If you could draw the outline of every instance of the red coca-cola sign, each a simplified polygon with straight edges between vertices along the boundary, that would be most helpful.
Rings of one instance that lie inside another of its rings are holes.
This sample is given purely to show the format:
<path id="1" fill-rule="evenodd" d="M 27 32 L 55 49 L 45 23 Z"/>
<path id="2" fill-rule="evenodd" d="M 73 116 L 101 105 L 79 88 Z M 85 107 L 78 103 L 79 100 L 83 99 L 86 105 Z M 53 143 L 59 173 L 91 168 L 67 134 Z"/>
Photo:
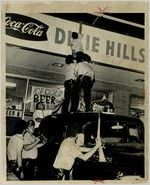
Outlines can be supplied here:
<path id="1" fill-rule="evenodd" d="M 47 36 L 46 34 L 49 27 L 49 26 L 45 24 L 38 20 L 34 19 L 33 18 L 18 14 L 11 13 L 7 13 L 6 15 L 5 22 L 6 30 L 6 34 L 20 39 L 30 40 L 37 41 L 42 41 L 47 40 Z"/>

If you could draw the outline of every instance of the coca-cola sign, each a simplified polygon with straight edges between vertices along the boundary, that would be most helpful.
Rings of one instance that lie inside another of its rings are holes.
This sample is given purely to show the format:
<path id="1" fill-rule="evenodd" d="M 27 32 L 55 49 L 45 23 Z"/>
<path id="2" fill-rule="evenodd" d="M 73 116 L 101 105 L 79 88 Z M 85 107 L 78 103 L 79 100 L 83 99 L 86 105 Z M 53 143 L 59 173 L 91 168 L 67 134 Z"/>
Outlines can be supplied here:
<path id="1" fill-rule="evenodd" d="M 34 19 L 33 18 L 18 14 L 11 13 L 7 13 L 6 15 L 5 22 L 6 30 L 6 34 L 20 39 L 30 40 L 37 41 L 42 41 L 47 40 L 47 36 L 46 33 L 49 27 L 49 26 L 43 23 L 38 20 Z"/>

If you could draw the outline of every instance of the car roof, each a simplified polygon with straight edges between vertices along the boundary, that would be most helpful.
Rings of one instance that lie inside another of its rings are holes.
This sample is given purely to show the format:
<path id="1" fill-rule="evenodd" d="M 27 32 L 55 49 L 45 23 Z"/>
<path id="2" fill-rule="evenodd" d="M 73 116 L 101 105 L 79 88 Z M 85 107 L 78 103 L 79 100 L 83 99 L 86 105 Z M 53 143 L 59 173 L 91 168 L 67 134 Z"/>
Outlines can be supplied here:
<path id="1" fill-rule="evenodd" d="M 78 126 L 82 127 L 86 122 L 91 121 L 95 122 L 96 124 L 98 121 L 98 117 L 99 113 L 87 112 L 89 113 L 78 112 L 76 113 L 71 113 L 59 114 L 55 114 L 45 117 L 41 122 L 40 127 L 42 131 L 43 129 L 45 133 L 47 129 L 48 132 L 50 132 L 51 130 L 52 134 L 57 133 L 63 129 L 64 129 L 65 126 L 70 126 L 75 123 L 78 123 Z M 133 117 L 121 115 L 119 115 L 111 113 L 100 113 L 101 121 L 102 122 L 112 121 L 125 122 L 128 124 L 129 123 L 136 123 L 137 125 L 141 125 L 143 128 L 143 124 L 140 120 Z"/>
<path id="2" fill-rule="evenodd" d="M 55 121 L 55 120 L 63 122 L 80 121 L 87 121 L 92 120 L 90 121 L 98 119 L 98 115 L 99 113 L 87 112 L 89 113 L 83 112 L 78 112 L 76 113 L 71 113 L 59 114 L 55 114 L 45 117 L 47 118 L 42 120 L 45 122 L 47 120 Z M 142 122 L 139 119 L 129 116 L 115 114 L 113 113 L 100 113 L 100 115 L 101 119 L 104 120 L 113 120 L 128 121 L 132 122 L 130 121 L 135 121 L 135 120 L 139 122 Z"/>

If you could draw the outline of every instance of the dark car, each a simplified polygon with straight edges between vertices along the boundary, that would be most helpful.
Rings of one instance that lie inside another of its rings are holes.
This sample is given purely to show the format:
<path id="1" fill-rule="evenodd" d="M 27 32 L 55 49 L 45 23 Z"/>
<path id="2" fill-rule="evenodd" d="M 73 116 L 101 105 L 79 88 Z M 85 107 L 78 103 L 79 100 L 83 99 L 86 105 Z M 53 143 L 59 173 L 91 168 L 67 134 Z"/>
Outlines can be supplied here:
<path id="1" fill-rule="evenodd" d="M 138 175 L 144 178 L 144 127 L 143 122 L 138 119 L 132 117 L 122 116 L 114 114 L 100 113 L 69 113 L 67 114 L 62 114 L 52 115 L 47 117 L 42 120 L 40 127 L 40 132 L 48 138 L 48 142 L 44 147 L 40 149 L 39 154 L 39 159 L 40 173 L 41 179 L 48 179 L 50 180 L 54 178 L 53 173 L 52 166 L 60 145 L 63 140 L 67 137 L 67 130 L 73 123 L 77 123 L 80 130 L 84 135 L 84 146 L 89 147 L 93 147 L 95 144 L 95 140 L 97 136 L 101 138 L 103 149 L 101 152 L 105 155 L 103 156 L 104 160 L 99 160 L 99 151 L 86 162 L 79 159 L 76 160 L 73 169 L 73 179 L 78 180 L 96 180 L 115 179 L 122 175 Z M 98 127 L 98 122 L 100 123 L 100 127 Z M 99 132 L 99 136 L 97 135 Z"/>

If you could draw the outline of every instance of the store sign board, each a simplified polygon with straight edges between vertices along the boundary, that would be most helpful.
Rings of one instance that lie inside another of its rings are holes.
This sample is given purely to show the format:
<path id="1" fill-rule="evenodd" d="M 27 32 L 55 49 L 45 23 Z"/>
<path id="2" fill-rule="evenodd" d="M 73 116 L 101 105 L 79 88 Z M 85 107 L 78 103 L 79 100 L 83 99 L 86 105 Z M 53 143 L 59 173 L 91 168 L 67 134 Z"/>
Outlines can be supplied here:
<path id="1" fill-rule="evenodd" d="M 46 111 L 47 110 L 52 109 L 53 112 L 58 110 L 59 111 L 60 111 L 62 102 L 64 97 L 64 87 L 62 86 L 54 88 L 40 87 L 36 86 L 32 86 L 31 95 L 31 106 L 30 111 L 33 112 L 35 111 L 35 107 L 38 102 L 40 102 L 44 103 Z"/>
<path id="2" fill-rule="evenodd" d="M 90 26 L 83 25 L 82 30 L 83 35 L 82 41 L 85 48 L 85 52 L 89 54 L 91 57 L 93 61 L 99 61 L 103 63 L 119 66 L 135 69 L 140 69 L 138 70 L 144 71 L 145 55 L 145 44 L 144 40 L 139 39 L 123 35 L 108 31 L 96 28 L 94 28 Z"/>
<path id="3" fill-rule="evenodd" d="M 5 22 L 6 30 L 6 34 L 20 39 L 36 41 L 42 41 L 47 40 L 47 36 L 46 33 L 49 27 L 49 26 L 44 23 L 40 21 L 27 16 L 22 15 L 18 14 L 11 13 L 7 13 L 6 15 Z"/>
<path id="4" fill-rule="evenodd" d="M 71 34 L 73 31 L 78 32 L 79 28 L 79 24 L 74 22 L 68 21 L 43 14 L 34 13 L 32 14 L 23 14 L 27 17 L 34 18 L 32 19 L 38 20 L 43 23 L 49 26 L 49 30 L 48 28 L 47 33 L 48 40 L 44 41 L 32 40 L 33 41 L 28 40 L 28 42 L 24 42 L 24 40 L 14 37 L 7 35 L 6 36 L 6 42 L 12 44 L 24 47 L 31 48 L 44 51 L 51 52 L 58 54 L 62 54 L 64 55 L 71 54 L 71 50 L 69 44 L 70 44 Z"/>
<path id="5" fill-rule="evenodd" d="M 140 71 L 144 71 L 145 55 L 145 41 L 143 40 L 127 36 L 112 32 L 85 25 L 82 25 L 82 35 L 83 33 L 82 41 L 84 49 L 84 52 L 90 55 L 93 61 L 99 62 L 111 65 L 118 66 L 126 68 L 135 69 Z M 71 34 L 73 31 L 78 32 L 80 25 L 77 23 L 41 14 L 31 14 L 29 16 L 39 20 L 50 26 L 47 33 L 48 37 L 48 41 L 38 42 L 39 41 L 31 42 L 33 41 L 24 42 L 19 39 L 7 37 L 7 42 L 12 44 L 19 45 L 26 47 L 32 48 L 65 55 L 71 54 L 70 43 L 71 38 Z"/>

